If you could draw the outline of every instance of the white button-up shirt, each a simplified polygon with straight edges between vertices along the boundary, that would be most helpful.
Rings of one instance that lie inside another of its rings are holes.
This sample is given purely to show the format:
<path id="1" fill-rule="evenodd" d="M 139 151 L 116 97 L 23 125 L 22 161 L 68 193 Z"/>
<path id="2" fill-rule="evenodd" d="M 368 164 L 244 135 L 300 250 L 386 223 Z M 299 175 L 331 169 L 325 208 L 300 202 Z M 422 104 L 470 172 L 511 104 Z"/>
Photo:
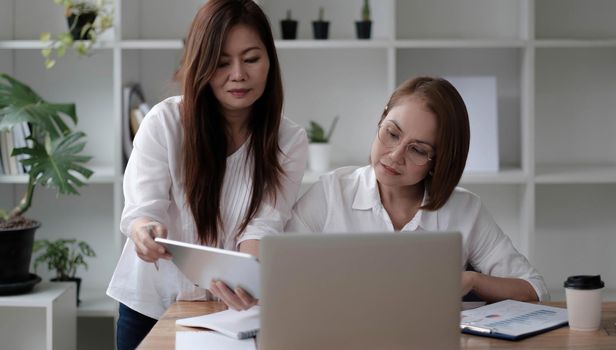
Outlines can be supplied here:
<path id="1" fill-rule="evenodd" d="M 128 235 L 135 218 L 148 217 L 161 223 L 168 229 L 168 238 L 191 243 L 198 243 L 195 223 L 185 199 L 181 175 L 181 148 L 182 132 L 179 107 L 181 96 L 169 98 L 154 106 L 144 119 L 134 140 L 134 147 L 124 175 L 124 190 L 125 204 L 120 225 L 121 232 Z M 301 184 L 307 156 L 307 137 L 303 128 L 284 118 L 279 131 L 280 162 L 285 174 L 281 179 L 281 189 L 277 194 L 275 205 L 265 200 L 244 231 L 237 238 L 237 232 L 249 206 L 252 191 L 253 171 L 253 158 L 248 155 L 249 139 L 235 152 L 227 157 L 220 206 L 222 224 L 219 247 L 236 251 L 242 241 L 261 238 L 268 234 L 277 234 L 283 231 L 284 225 L 289 218 Z M 159 318 L 173 301 L 205 299 L 207 290 L 195 287 L 170 261 L 159 259 L 159 270 L 136 256 L 134 243 L 128 238 L 107 291 L 108 295 L 134 310 L 153 318 Z"/>
<path id="2" fill-rule="evenodd" d="M 516 250 L 508 236 L 504 234 L 482 203 L 477 195 L 458 186 L 453 192 L 444 206 L 435 211 L 418 210 L 415 216 L 400 231 L 460 231 L 463 239 L 462 268 L 469 262 L 475 270 L 485 274 L 499 277 L 518 278 L 528 281 L 532 285 L 541 301 L 546 301 L 549 297 L 544 280 L 526 258 Z M 286 224 L 285 232 L 395 232 L 394 227 L 388 214 L 382 205 L 374 171 L 371 166 L 359 167 L 344 167 L 323 175 L 295 204 L 291 220 Z"/>

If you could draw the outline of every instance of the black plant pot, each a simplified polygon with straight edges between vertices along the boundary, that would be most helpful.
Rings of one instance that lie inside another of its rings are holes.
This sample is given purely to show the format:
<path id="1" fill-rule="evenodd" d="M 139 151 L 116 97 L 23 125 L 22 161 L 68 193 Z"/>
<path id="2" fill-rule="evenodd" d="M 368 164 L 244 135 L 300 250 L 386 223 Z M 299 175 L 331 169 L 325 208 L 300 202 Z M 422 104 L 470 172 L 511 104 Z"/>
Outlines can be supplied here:
<path id="1" fill-rule="evenodd" d="M 312 23 L 313 27 L 313 31 L 314 39 L 320 39 L 318 40 L 328 39 L 329 22 L 327 21 L 313 21 Z"/>
<path id="2" fill-rule="evenodd" d="M 281 28 L 282 39 L 287 40 L 291 40 L 296 39 L 297 35 L 297 29 L 298 21 L 294 20 L 290 20 L 286 19 L 286 20 L 280 20 Z"/>
<path id="3" fill-rule="evenodd" d="M 78 15 L 72 14 L 67 17 L 68 26 L 70 30 L 72 38 L 75 40 L 89 40 L 89 36 L 91 28 L 86 31 L 83 36 L 81 35 L 82 29 L 86 24 L 90 23 L 94 23 L 97 14 L 93 12 L 89 13 L 85 13 Z M 75 25 L 75 20 L 77 22 Z"/>
<path id="4" fill-rule="evenodd" d="M 80 292 L 81 278 L 68 278 L 64 279 L 54 278 L 49 281 L 56 282 L 75 282 L 77 287 L 76 294 L 76 306 L 79 306 L 81 302 L 80 298 Z"/>
<path id="5" fill-rule="evenodd" d="M 9 295 L 20 294 L 29 292 L 36 283 L 40 282 L 40 278 L 33 274 L 29 273 L 30 264 L 32 253 L 35 231 L 41 226 L 38 222 L 34 227 L 13 229 L 0 229 L 0 295 Z"/>
<path id="6" fill-rule="evenodd" d="M 357 38 L 360 39 L 370 39 L 371 35 L 371 27 L 372 21 L 356 21 L 355 24 L 356 24 L 356 28 Z"/>

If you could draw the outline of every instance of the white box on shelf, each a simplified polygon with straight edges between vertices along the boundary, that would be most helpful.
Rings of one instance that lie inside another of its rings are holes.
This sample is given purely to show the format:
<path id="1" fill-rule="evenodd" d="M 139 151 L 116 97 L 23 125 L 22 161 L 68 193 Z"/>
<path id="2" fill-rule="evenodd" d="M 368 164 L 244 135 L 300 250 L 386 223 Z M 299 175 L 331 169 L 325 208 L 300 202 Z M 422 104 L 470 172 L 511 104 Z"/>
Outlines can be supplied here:
<path id="1" fill-rule="evenodd" d="M 449 76 L 444 78 L 448 80 L 458 91 L 464 100 L 467 108 L 469 117 L 471 134 L 469 154 L 466 164 L 465 172 L 499 172 L 499 166 L 498 121 L 497 102 L 497 88 L 495 76 Z"/>
<path id="2" fill-rule="evenodd" d="M 77 316 L 76 311 L 76 285 L 71 282 L 44 282 L 35 286 L 31 292 L 26 294 L 0 297 L 0 318 L 2 325 L 0 329 L 0 339 L 2 339 L 2 349 L 64 349 L 68 350 L 76 349 Z"/>

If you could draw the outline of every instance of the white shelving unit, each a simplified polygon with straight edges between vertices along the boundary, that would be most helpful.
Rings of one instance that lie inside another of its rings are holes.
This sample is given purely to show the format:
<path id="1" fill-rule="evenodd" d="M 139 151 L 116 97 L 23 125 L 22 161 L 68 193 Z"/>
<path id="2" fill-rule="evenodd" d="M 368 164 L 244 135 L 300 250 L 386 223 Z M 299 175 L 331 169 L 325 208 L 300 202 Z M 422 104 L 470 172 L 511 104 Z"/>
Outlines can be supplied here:
<path id="1" fill-rule="evenodd" d="M 0 319 L 2 319 L 2 326 L 0 330 L 0 336 L 3 340 L 2 347 L 8 349 L 44 349 L 48 350 L 57 349 L 76 350 L 77 339 L 76 334 L 77 329 L 76 320 L 76 287 L 74 283 L 54 283 L 44 282 L 39 284 L 28 294 L 9 296 L 0 296 Z"/>
<path id="2" fill-rule="evenodd" d="M 333 142 L 332 162 L 339 165 L 366 165 L 378 118 L 389 95 L 397 85 L 413 75 L 489 75 L 497 77 L 500 172 L 496 173 L 466 173 L 461 184 L 480 195 L 503 229 L 544 275 L 550 289 L 558 293 L 566 276 L 574 274 L 601 274 L 611 296 L 616 287 L 616 236 L 615 232 L 616 164 L 616 44 L 616 2 L 605 0 L 468 0 L 454 1 L 388 0 L 372 1 L 373 39 L 365 41 L 355 40 L 353 21 L 358 20 L 362 1 L 260 0 L 270 18 L 276 39 L 280 38 L 278 22 L 290 8 L 299 23 L 299 40 L 276 40 L 285 86 L 285 115 L 305 126 L 312 119 L 327 125 L 336 114 L 341 116 Z M 56 198 L 54 192 L 38 189 L 30 215 L 44 222 L 36 238 L 78 237 L 89 242 L 99 254 L 82 273 L 85 294 L 79 316 L 114 316 L 116 303 L 101 302 L 124 241 L 118 229 L 122 207 L 121 88 L 127 82 L 140 82 L 150 105 L 180 91 L 171 78 L 181 58 L 182 38 L 202 0 L 115 0 L 116 25 L 112 33 L 105 36 L 92 57 L 80 58 L 72 54 L 59 60 L 53 70 L 44 70 L 38 40 L 40 32 L 65 30 L 62 9 L 49 0 L 0 0 L 0 69 L 28 83 L 46 99 L 61 102 L 76 102 L 81 128 L 89 135 L 86 153 L 92 155 L 96 174 L 80 196 Z M 7 207 L 20 196 L 25 177 L 0 177 L 0 205 Z M 319 5 L 325 7 L 325 18 L 331 21 L 330 40 L 313 41 L 309 22 L 316 19 Z M 306 173 L 305 186 L 317 179 L 318 174 Z"/>

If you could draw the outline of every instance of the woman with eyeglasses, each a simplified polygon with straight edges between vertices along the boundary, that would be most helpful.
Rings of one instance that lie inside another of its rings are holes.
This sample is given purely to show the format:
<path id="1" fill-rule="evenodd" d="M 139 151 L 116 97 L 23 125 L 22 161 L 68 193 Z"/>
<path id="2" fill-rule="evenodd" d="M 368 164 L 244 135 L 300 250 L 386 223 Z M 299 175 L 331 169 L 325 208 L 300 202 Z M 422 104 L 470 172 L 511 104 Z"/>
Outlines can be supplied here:
<path id="1" fill-rule="evenodd" d="M 512 299 L 524 301 L 544 301 L 549 297 L 543 279 L 522 254 L 517 251 L 508 237 L 502 231 L 475 194 L 457 186 L 464 169 L 469 149 L 470 129 L 466 107 L 458 92 L 448 81 L 439 78 L 419 77 L 401 84 L 391 96 L 380 118 L 377 134 L 372 143 L 369 166 L 361 167 L 344 167 L 323 175 L 295 204 L 292 218 L 286 225 L 286 232 L 370 232 L 381 231 L 403 232 L 424 231 L 460 231 L 463 238 L 463 267 L 469 264 L 477 271 L 462 271 L 462 296 L 472 291 L 485 301 Z"/>

